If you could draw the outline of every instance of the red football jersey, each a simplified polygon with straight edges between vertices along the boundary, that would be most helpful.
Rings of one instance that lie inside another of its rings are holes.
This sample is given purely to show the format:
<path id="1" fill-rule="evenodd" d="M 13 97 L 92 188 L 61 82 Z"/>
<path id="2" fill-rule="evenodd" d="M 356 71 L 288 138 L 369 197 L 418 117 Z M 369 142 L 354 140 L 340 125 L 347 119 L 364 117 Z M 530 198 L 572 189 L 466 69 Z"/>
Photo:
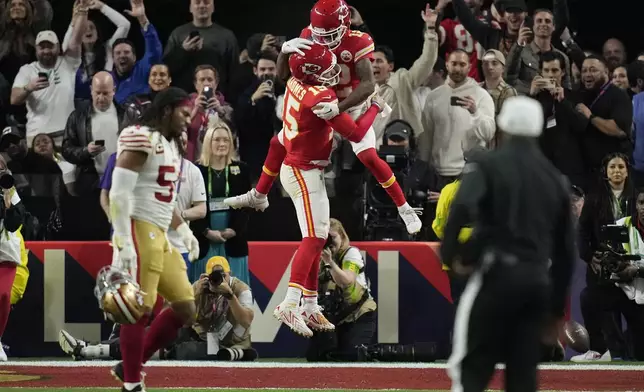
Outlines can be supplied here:
<path id="1" fill-rule="evenodd" d="M 479 72 L 479 60 L 483 57 L 484 51 L 483 47 L 476 41 L 474 41 L 471 35 L 460 22 L 452 19 L 444 19 L 440 25 L 440 30 L 441 34 L 444 38 L 444 43 L 446 51 L 446 58 L 453 51 L 456 49 L 460 49 L 470 54 L 470 58 L 471 68 L 468 76 L 472 77 L 479 82 L 483 80 L 482 76 Z"/>
<path id="2" fill-rule="evenodd" d="M 284 125 L 283 141 L 287 152 L 284 163 L 288 165 L 303 169 L 309 169 L 317 167 L 323 167 L 327 165 L 332 151 L 333 131 L 328 123 L 313 113 L 312 108 L 323 101 L 331 102 L 337 99 L 334 92 L 326 87 L 312 86 L 303 84 L 294 78 L 289 78 L 284 98 L 283 113 L 282 117 Z"/>
<path id="3" fill-rule="evenodd" d="M 355 64 L 359 61 L 365 58 L 371 60 L 375 49 L 373 40 L 369 34 L 360 31 L 348 30 L 338 47 L 333 50 L 341 69 L 340 81 L 334 88 L 337 98 L 341 101 L 350 95 L 360 82 L 355 69 Z M 309 26 L 303 30 L 300 36 L 302 38 L 311 39 L 312 34 Z"/>

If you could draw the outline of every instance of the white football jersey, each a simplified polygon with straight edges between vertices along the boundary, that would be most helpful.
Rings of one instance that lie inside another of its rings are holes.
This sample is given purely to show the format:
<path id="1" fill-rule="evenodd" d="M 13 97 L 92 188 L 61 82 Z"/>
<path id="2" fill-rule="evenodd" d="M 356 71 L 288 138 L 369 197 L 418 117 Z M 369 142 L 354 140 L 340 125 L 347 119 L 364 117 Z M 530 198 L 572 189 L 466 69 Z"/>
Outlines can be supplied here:
<path id="1" fill-rule="evenodd" d="M 178 147 L 175 141 L 169 141 L 158 132 L 144 126 L 132 126 L 124 129 L 119 135 L 117 157 L 124 151 L 136 151 L 145 152 L 148 157 L 140 172 L 133 194 L 133 207 L 132 218 L 154 224 L 167 231 L 172 219 L 176 198 L 175 185 L 179 177 L 181 158 Z"/>

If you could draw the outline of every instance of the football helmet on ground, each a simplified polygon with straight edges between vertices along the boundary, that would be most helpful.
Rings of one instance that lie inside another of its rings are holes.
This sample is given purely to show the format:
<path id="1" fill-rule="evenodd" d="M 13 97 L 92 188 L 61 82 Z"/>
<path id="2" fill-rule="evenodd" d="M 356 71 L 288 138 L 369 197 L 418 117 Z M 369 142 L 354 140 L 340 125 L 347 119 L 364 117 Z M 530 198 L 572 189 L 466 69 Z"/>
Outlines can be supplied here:
<path id="1" fill-rule="evenodd" d="M 100 307 L 107 319 L 120 324 L 135 324 L 145 315 L 147 311 L 143 303 L 143 297 L 144 295 L 136 281 L 125 271 L 113 266 L 106 266 L 100 270 L 97 276 L 96 285 L 94 292 Z"/>

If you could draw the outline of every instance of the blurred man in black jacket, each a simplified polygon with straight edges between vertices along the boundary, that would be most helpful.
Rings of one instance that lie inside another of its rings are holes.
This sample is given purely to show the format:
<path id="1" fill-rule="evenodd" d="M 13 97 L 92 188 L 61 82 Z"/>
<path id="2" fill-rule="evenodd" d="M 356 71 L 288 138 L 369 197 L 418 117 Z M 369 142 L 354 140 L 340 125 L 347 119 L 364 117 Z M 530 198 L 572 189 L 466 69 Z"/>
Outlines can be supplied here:
<path id="1" fill-rule="evenodd" d="M 527 97 L 512 97 L 506 101 L 496 123 L 510 137 L 498 150 L 484 155 L 465 167 L 461 186 L 452 204 L 441 249 L 442 261 L 458 274 L 471 275 L 458 307 L 455 321 L 453 350 L 448 365 L 448 371 L 453 383 L 452 389 L 465 392 L 485 390 L 497 363 L 506 363 L 506 390 L 537 391 L 537 367 L 540 357 L 541 343 L 554 344 L 557 338 L 557 323 L 563 316 L 575 255 L 574 230 L 568 185 L 563 177 L 541 153 L 535 139 L 542 133 L 543 112 L 539 103 Z M 472 222 L 474 229 L 469 241 L 461 248 L 458 238 L 461 229 Z"/>
<path id="2" fill-rule="evenodd" d="M 270 140 L 281 126 L 275 110 L 277 102 L 276 97 L 284 93 L 284 86 L 277 79 L 276 57 L 270 52 L 263 52 L 253 69 L 256 79 L 239 98 L 234 115 L 239 137 L 239 149 L 241 160 L 248 164 L 251 173 L 251 177 L 254 181 L 259 177 L 264 160 L 268 152 Z"/>
<path id="3" fill-rule="evenodd" d="M 539 139 L 539 143 L 544 154 L 553 164 L 559 170 L 566 175 L 572 184 L 587 190 L 585 181 L 586 173 L 582 151 L 582 138 L 589 121 L 580 112 L 575 109 L 576 105 L 581 102 L 579 97 L 570 90 L 561 86 L 565 72 L 565 60 L 559 52 L 552 51 L 541 54 L 539 62 L 539 70 L 540 74 L 535 77 L 530 88 L 530 96 L 539 101 L 542 106 L 545 120 L 543 132 Z"/>

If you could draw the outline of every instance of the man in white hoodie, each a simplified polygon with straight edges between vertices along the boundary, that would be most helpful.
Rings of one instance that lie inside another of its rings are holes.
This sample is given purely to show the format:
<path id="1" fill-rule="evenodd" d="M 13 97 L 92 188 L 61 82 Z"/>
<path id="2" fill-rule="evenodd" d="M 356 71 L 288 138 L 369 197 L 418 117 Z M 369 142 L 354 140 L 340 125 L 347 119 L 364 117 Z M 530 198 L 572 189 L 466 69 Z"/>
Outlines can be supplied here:
<path id="1" fill-rule="evenodd" d="M 422 115 L 422 121 L 424 129 L 428 137 L 424 139 L 430 146 L 419 146 L 419 151 L 431 151 L 431 156 L 422 156 L 421 159 L 430 162 L 437 172 L 439 189 L 456 179 L 461 173 L 465 164 L 463 153 L 475 146 L 488 147 L 496 132 L 494 103 L 488 92 L 479 86 L 475 80 L 467 76 L 471 66 L 468 54 L 461 50 L 455 50 L 449 55 L 447 63 L 448 77 L 444 85 L 435 89 L 428 95 Z"/>

